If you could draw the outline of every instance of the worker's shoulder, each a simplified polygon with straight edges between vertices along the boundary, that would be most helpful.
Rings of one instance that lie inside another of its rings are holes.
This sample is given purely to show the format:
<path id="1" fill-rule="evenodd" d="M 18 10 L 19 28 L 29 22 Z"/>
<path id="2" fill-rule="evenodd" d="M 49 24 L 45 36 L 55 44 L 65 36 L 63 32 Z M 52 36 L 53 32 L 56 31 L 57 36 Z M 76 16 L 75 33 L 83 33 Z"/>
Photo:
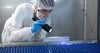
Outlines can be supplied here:
<path id="1" fill-rule="evenodd" d="M 23 8 L 27 7 L 31 7 L 33 5 L 29 3 L 23 3 L 21 4 L 20 4 L 16 7 L 25 7 Z"/>

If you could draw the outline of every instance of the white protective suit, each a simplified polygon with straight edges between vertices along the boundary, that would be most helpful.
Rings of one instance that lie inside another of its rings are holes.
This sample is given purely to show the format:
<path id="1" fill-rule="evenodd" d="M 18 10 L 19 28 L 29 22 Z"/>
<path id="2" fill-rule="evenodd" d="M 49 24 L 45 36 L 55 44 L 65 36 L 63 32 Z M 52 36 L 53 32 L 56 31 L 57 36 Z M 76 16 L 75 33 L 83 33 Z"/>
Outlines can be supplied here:
<path id="1" fill-rule="evenodd" d="M 18 5 L 15 11 L 10 18 L 8 18 L 4 26 L 4 28 L 2 34 L 2 43 L 6 43 L 17 42 L 26 42 L 29 41 L 27 42 L 31 41 L 30 42 L 34 41 L 35 37 L 34 38 L 35 33 L 31 33 L 31 26 L 33 25 L 34 21 L 32 19 L 34 11 L 34 6 L 31 4 L 27 3 L 23 3 L 23 4 Z M 42 29 L 39 33 L 40 33 L 40 35 L 38 34 L 40 39 L 44 39 L 46 36 L 47 32 Z M 46 21 L 46 23 L 50 25 L 51 23 L 50 19 L 48 18 Z"/>

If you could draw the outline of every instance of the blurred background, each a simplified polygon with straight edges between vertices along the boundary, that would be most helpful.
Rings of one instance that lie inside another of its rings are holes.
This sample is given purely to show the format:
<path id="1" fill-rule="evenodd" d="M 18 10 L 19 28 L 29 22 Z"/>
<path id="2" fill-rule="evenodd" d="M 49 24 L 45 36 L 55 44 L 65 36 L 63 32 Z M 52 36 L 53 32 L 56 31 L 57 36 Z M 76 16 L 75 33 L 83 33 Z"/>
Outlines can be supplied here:
<path id="1" fill-rule="evenodd" d="M 97 36 L 96 37 L 97 33 L 97 0 L 90 0 L 92 1 L 88 0 L 55 0 L 56 4 L 54 10 L 51 14 L 51 16 L 49 16 L 52 21 L 52 23 L 53 31 L 51 33 L 47 34 L 47 37 L 58 36 L 66 36 L 70 38 L 68 39 L 72 41 L 75 40 L 96 40 Z M 1 35 L 4 25 L 5 21 L 10 17 L 16 8 L 17 6 L 18 5 L 22 3 L 30 3 L 34 4 L 34 0 L 0 0 L 0 33 Z"/>

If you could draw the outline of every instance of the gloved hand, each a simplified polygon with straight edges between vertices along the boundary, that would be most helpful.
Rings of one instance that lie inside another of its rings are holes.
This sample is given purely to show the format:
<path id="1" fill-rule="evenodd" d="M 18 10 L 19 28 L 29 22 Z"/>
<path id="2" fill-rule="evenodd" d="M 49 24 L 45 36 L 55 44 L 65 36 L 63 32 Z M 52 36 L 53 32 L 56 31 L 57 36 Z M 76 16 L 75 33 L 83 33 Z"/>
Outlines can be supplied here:
<path id="1" fill-rule="evenodd" d="M 36 32 L 40 29 L 41 29 L 43 28 L 39 25 L 45 25 L 45 21 L 43 20 L 38 20 L 36 21 L 35 21 L 31 29 L 32 34 L 33 33 Z"/>

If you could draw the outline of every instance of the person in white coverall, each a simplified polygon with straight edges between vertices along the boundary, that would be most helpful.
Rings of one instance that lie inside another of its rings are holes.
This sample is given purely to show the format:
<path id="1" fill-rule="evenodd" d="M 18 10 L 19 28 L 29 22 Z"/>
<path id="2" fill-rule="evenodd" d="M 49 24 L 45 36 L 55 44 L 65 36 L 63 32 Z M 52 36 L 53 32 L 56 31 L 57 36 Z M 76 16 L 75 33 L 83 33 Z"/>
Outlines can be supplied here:
<path id="1" fill-rule="evenodd" d="M 36 0 L 34 4 L 35 5 L 27 3 L 23 3 L 17 6 L 16 10 L 15 11 L 10 18 L 9 17 L 5 23 L 4 28 L 2 32 L 2 43 L 9 43 L 24 42 L 30 42 L 39 41 L 43 41 L 43 40 L 46 36 L 47 32 L 46 31 L 42 29 L 42 27 L 37 24 L 43 24 L 41 25 L 46 24 L 51 25 L 51 21 L 49 17 L 48 19 L 48 16 L 53 9 L 54 5 L 54 0 Z M 40 20 L 34 21 L 32 20 L 32 16 L 33 18 L 35 14 Z"/>

